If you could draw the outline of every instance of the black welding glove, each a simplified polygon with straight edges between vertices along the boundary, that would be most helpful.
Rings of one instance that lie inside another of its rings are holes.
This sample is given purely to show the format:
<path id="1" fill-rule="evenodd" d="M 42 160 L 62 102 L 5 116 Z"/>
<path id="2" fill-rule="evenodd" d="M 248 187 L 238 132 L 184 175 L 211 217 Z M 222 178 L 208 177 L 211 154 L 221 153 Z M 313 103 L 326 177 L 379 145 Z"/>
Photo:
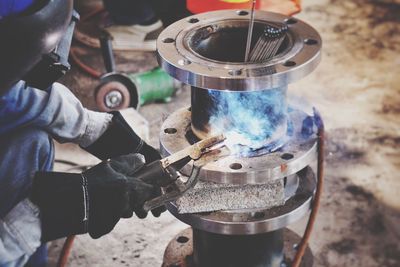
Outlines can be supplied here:
<path id="1" fill-rule="evenodd" d="M 160 187 L 147 183 L 135 177 L 135 173 L 144 166 L 144 157 L 139 154 L 129 154 L 105 161 L 80 174 L 49 172 L 40 172 L 36 174 L 33 183 L 31 195 L 31 200 L 39 207 L 42 225 L 42 241 L 48 241 L 71 235 L 89 233 L 92 238 L 98 238 L 110 232 L 121 218 L 127 218 L 132 216 L 134 211 L 140 219 L 147 215 L 143 210 L 144 202 L 161 194 Z M 165 208 L 161 207 L 151 212 L 158 217 Z"/>
<path id="2" fill-rule="evenodd" d="M 122 155 L 133 153 L 139 153 L 145 156 L 146 162 L 149 163 L 161 158 L 158 151 L 143 141 L 131 128 L 119 112 L 111 112 L 113 115 L 112 123 L 103 135 L 90 146 L 83 148 L 90 153 L 103 160 Z"/>

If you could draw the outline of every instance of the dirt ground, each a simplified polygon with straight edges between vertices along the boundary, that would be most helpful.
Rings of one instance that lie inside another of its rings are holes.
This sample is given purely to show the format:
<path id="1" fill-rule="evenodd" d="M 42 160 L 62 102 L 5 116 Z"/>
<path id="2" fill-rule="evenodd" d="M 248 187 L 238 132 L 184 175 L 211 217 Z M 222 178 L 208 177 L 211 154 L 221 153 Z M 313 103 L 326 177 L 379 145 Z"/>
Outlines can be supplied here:
<path id="1" fill-rule="evenodd" d="M 301 81 L 291 85 L 289 92 L 301 96 L 316 106 L 323 115 L 327 130 L 325 174 L 325 185 L 321 209 L 310 244 L 315 256 L 315 266 L 359 266 L 368 267 L 383 266 L 391 267 L 400 266 L 400 197 L 400 116 L 400 5 L 393 4 L 394 1 L 360 0 L 349 1 L 341 0 L 308 0 L 303 2 L 303 11 L 297 16 L 315 27 L 321 34 L 323 41 L 323 59 L 317 70 Z M 163 252 L 168 242 L 178 231 L 187 227 L 165 212 L 160 218 L 136 219 L 123 220 L 112 233 L 98 240 L 93 240 L 86 236 L 79 236 L 76 240 L 69 262 L 69 266 L 133 266 L 152 267 L 161 265 Z M 158 146 L 158 132 L 163 120 L 173 111 L 190 103 L 189 91 L 183 89 L 170 103 L 145 105 L 139 110 L 151 125 L 151 144 Z M 88 108 L 94 108 L 93 89 L 97 82 L 73 68 L 65 81 Z M 142 72 L 157 65 L 153 53 L 118 53 L 118 69 Z M 57 158 L 74 158 L 81 163 L 92 164 L 95 160 L 73 146 L 58 146 Z M 87 57 L 88 63 L 100 65 L 101 61 L 98 51 L 92 50 Z M 52 243 L 51 256 L 53 266 L 62 242 Z M 292 227 L 300 234 L 304 228 L 304 220 Z M 56 165 L 61 170 L 67 166 Z"/>

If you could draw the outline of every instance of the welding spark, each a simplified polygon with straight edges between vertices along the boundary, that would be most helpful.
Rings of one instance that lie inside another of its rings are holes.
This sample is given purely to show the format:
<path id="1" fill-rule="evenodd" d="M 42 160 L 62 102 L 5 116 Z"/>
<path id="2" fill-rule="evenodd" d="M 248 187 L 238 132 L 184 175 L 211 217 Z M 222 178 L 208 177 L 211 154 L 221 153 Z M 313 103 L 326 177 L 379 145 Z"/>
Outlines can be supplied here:
<path id="1" fill-rule="evenodd" d="M 288 126 L 288 121 L 286 97 L 286 87 L 252 92 L 232 92 L 209 90 L 209 94 L 213 99 L 215 105 L 210 118 L 209 123 L 213 132 L 222 132 L 226 136 L 225 145 L 235 154 L 245 154 L 250 151 L 266 147 L 271 151 L 278 148 L 284 144 Z"/>

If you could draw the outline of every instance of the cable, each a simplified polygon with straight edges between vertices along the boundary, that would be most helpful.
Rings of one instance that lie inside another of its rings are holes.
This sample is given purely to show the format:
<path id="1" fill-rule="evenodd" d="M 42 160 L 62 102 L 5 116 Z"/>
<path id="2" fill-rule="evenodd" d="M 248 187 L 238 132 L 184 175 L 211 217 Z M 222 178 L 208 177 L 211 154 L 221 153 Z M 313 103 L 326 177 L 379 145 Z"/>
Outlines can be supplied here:
<path id="1" fill-rule="evenodd" d="M 57 267 L 65 267 L 68 260 L 69 255 L 72 248 L 75 237 L 75 235 L 73 235 L 68 237 L 67 237 L 64 244 L 57 263 Z"/>
<path id="2" fill-rule="evenodd" d="M 70 55 L 72 60 L 76 65 L 77 67 L 87 74 L 93 77 L 94 78 L 98 79 L 101 77 L 102 73 L 98 71 L 83 63 L 76 54 L 76 49 L 72 47 L 70 51 Z"/>
<path id="3" fill-rule="evenodd" d="M 96 70 L 82 62 L 77 54 L 77 52 L 76 48 L 72 47 L 71 46 L 70 55 L 72 60 L 80 70 L 94 78 L 99 79 L 102 75 L 102 73 Z M 101 5 L 91 12 L 81 17 L 81 22 L 84 22 L 89 19 L 104 11 L 105 10 Z M 74 39 L 79 42 L 79 40 L 75 38 Z"/>
<path id="4" fill-rule="evenodd" d="M 321 196 L 323 187 L 323 174 L 324 168 L 323 170 L 324 154 L 324 127 L 321 119 L 318 129 L 318 152 L 317 175 L 317 186 L 312 208 L 310 216 L 303 236 L 297 248 L 297 252 L 293 261 L 291 267 L 299 267 L 306 250 L 308 242 L 310 238 L 316 218 L 320 205 Z"/>

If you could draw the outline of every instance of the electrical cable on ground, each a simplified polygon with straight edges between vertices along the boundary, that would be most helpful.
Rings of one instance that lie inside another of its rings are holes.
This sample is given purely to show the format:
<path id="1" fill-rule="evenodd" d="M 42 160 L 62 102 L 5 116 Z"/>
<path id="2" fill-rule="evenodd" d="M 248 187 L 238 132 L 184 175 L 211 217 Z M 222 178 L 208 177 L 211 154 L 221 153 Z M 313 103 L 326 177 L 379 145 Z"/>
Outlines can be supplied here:
<path id="1" fill-rule="evenodd" d="M 71 47 L 70 54 L 72 60 L 80 70 L 94 78 L 98 79 L 101 77 L 102 73 L 96 70 L 82 62 L 77 54 L 77 51 L 75 47 Z M 96 15 L 97 15 L 105 10 L 103 7 L 99 7 L 82 17 L 80 21 L 84 22 Z M 79 42 L 79 40 L 75 38 L 74 39 Z"/>
<path id="2" fill-rule="evenodd" d="M 320 205 L 321 196 L 323 187 L 323 174 L 324 168 L 323 170 L 324 154 L 324 127 L 322 122 L 318 130 L 318 152 L 317 175 L 317 186 L 315 196 L 313 201 L 311 213 L 303 236 L 300 242 L 297 247 L 297 252 L 293 261 L 291 267 L 299 267 L 301 263 L 302 257 L 304 256 L 307 246 L 309 240 L 311 235 L 316 218 Z"/>
<path id="3" fill-rule="evenodd" d="M 73 235 L 68 237 L 67 237 L 64 244 L 57 263 L 57 267 L 65 267 L 68 260 L 68 257 L 72 248 L 75 237 L 75 235 Z"/>

